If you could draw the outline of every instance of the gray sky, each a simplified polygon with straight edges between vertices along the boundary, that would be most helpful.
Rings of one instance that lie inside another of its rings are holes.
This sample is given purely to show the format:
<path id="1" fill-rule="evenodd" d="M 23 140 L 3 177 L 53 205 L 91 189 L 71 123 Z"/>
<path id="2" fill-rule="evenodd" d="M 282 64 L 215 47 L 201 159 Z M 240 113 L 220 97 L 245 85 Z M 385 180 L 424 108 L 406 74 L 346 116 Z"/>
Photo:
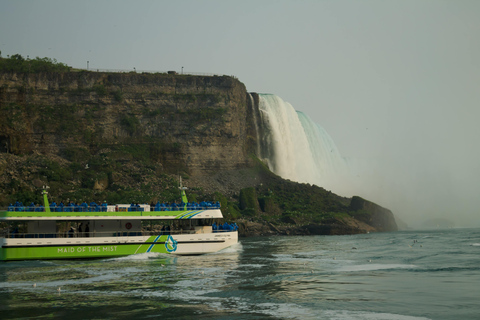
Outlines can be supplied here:
<path id="1" fill-rule="evenodd" d="M 368 162 L 370 172 L 359 178 L 365 186 L 359 193 L 391 209 L 403 219 L 412 224 L 418 223 L 430 216 L 445 217 L 458 221 L 457 225 L 480 225 L 479 212 L 480 161 L 478 148 L 480 109 L 480 1 L 402 0 L 397 1 L 341 0 L 329 1 L 110 1 L 20 1 L 0 0 L 0 48 L 3 57 L 16 53 L 32 57 L 51 57 L 72 66 L 85 68 L 87 59 L 91 69 L 172 70 L 190 72 L 200 72 L 233 75 L 245 84 L 248 91 L 276 94 L 323 126 L 332 137 L 342 155 Z"/>

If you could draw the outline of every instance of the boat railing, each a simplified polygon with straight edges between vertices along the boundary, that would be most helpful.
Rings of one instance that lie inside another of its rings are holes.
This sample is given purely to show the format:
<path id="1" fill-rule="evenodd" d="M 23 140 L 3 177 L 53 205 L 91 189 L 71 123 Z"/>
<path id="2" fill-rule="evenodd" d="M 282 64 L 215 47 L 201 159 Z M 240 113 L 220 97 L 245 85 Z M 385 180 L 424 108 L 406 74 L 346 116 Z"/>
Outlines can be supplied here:
<path id="1" fill-rule="evenodd" d="M 4 232 L 0 234 L 4 238 L 35 239 L 58 238 L 85 238 L 112 237 L 116 238 L 146 236 L 169 235 L 192 234 L 196 234 L 195 230 L 191 229 L 174 229 L 167 231 L 145 231 L 121 231 L 99 232 L 82 232 L 76 231 L 72 232 L 70 231 L 54 233 L 25 233 L 16 231 Z M 214 233 L 221 232 L 230 232 L 235 230 L 215 230 Z"/>
<path id="2" fill-rule="evenodd" d="M 185 210 L 185 206 L 175 206 L 151 207 L 149 211 L 142 207 L 133 206 L 127 207 L 121 207 L 109 205 L 86 206 L 84 205 L 74 205 L 72 206 L 68 205 L 66 206 L 50 206 L 50 212 L 143 212 L 148 211 L 152 212 L 159 211 L 168 211 L 201 210 L 207 210 L 220 209 L 220 205 L 204 206 L 187 206 Z M 45 212 L 45 206 L 34 205 L 36 206 L 11 206 L 0 208 L 0 211 L 17 212 Z"/>

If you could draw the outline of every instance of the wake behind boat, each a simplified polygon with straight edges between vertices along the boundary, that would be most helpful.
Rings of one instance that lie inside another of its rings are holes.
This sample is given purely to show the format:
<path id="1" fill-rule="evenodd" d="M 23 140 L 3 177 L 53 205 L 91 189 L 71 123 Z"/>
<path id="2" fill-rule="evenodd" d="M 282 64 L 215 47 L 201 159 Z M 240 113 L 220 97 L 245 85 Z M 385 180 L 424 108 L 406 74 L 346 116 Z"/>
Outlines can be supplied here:
<path id="1" fill-rule="evenodd" d="M 206 202 L 199 203 L 188 203 L 185 193 L 185 188 L 181 188 L 182 194 L 182 204 L 168 205 L 158 203 L 154 206 L 126 204 L 110 205 L 105 204 L 100 205 L 88 204 L 64 206 L 50 205 L 47 196 L 47 191 L 43 189 L 44 206 L 23 206 L 18 204 L 0 212 L 0 222 L 8 224 L 0 239 L 0 260 L 57 259 L 92 258 L 111 257 L 152 252 L 181 255 L 192 255 L 216 252 L 237 243 L 238 235 L 236 224 L 217 224 L 213 221 L 223 218 L 219 205 Z"/>

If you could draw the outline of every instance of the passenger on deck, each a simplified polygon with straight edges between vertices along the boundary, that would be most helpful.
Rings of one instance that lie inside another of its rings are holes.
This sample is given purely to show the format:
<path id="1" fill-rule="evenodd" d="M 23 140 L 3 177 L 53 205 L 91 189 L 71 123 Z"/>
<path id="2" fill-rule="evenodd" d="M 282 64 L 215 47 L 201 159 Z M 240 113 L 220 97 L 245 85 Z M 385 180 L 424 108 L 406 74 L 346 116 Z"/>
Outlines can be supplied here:
<path id="1" fill-rule="evenodd" d="M 66 211 L 64 212 L 73 212 L 75 208 L 75 204 L 71 201 L 70 202 L 64 210 Z"/>
<path id="2" fill-rule="evenodd" d="M 136 211 L 136 205 L 133 203 L 132 202 L 128 211 Z"/>

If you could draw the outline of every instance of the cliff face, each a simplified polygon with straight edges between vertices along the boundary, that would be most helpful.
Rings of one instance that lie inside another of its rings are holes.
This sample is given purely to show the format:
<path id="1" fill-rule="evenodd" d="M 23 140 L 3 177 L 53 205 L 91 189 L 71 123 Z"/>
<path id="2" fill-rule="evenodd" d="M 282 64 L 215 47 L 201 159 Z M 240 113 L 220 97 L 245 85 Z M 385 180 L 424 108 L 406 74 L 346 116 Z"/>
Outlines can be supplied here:
<path id="1" fill-rule="evenodd" d="M 145 146 L 152 150 L 151 156 L 161 161 L 166 170 L 176 171 L 183 170 L 193 175 L 199 175 L 246 166 L 247 116 L 249 112 L 247 107 L 245 86 L 236 79 L 229 77 L 208 77 L 158 74 L 72 72 L 66 73 L 15 74 L 9 73 L 0 74 L 0 106 L 2 117 L 0 121 L 0 151 L 18 154 L 37 152 L 44 154 L 63 154 L 73 147 L 82 148 L 93 154 L 99 149 L 122 145 Z"/>

